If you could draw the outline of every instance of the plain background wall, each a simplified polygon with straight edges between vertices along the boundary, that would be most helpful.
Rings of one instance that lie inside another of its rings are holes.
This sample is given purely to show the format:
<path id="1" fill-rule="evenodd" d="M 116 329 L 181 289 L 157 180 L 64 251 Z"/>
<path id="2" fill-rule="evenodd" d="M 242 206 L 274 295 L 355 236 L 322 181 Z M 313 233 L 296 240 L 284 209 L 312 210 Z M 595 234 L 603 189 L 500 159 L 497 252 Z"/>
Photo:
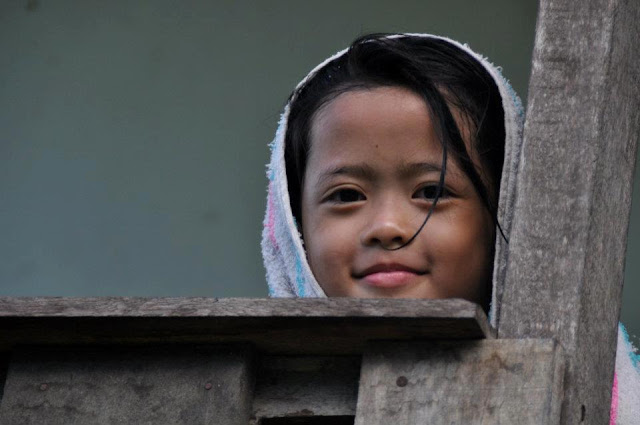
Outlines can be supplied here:
<path id="1" fill-rule="evenodd" d="M 259 297 L 267 296 L 259 244 L 266 189 L 265 164 L 278 117 L 290 91 L 312 66 L 366 32 L 432 32 L 464 41 L 499 64 L 525 101 L 534 33 L 537 2 L 530 0 L 454 0 L 447 2 L 401 1 L 203 1 L 77 1 L 0 0 L 0 263 L 0 295 L 30 296 L 35 295 L 85 296 L 89 295 Z M 634 284 L 640 275 L 640 213 L 637 200 L 632 215 L 623 314 L 632 334 L 640 334 L 639 292 Z M 638 183 L 633 198 L 640 199 Z"/>

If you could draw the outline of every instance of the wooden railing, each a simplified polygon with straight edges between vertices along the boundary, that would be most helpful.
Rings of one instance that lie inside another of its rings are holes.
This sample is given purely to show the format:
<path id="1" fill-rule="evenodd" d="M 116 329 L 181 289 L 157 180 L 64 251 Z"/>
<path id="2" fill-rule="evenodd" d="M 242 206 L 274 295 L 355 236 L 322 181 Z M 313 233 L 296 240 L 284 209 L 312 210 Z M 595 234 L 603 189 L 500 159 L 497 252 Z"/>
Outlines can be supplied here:
<path id="1" fill-rule="evenodd" d="M 7 353 L 6 378 L 0 409 L 1 424 L 288 424 L 387 424 L 514 423 L 557 424 L 562 392 L 548 390 L 561 387 L 564 364 L 561 348 L 551 340 L 497 340 L 480 306 L 461 300 L 382 300 L 332 299 L 296 300 L 236 299 L 38 298 L 34 299 L 0 298 L 0 349 Z"/>

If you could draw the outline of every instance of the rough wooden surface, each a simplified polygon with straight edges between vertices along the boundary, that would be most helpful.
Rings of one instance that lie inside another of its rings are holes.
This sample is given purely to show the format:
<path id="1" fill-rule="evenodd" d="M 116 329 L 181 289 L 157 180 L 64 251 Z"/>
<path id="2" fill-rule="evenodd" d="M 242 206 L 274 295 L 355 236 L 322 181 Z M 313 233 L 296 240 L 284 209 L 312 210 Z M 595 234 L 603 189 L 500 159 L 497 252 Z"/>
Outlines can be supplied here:
<path id="1" fill-rule="evenodd" d="M 361 357 L 309 357 L 265 356 L 260 361 L 257 370 L 252 416 L 260 423 L 264 423 L 264 418 L 309 417 L 313 416 L 324 417 L 355 417 L 361 361 Z"/>
<path id="2" fill-rule="evenodd" d="M 360 354 L 366 341 L 377 339 L 432 339 L 436 338 L 459 339 L 492 337 L 483 309 L 472 303 L 461 300 L 373 300 L 349 299 L 233 299 L 179 298 L 175 299 L 111 298 L 70 299 L 66 298 L 0 298 L 0 351 L 6 351 L 19 344 L 103 344 L 132 343 L 136 344 L 161 343 L 250 343 L 264 353 L 299 354 Z"/>
<path id="3" fill-rule="evenodd" d="M 4 397 L 0 406 L 0 425 L 51 424 L 80 425 L 103 424 L 188 424 L 245 425 L 249 422 L 253 379 L 250 369 L 251 356 L 248 350 L 237 347 L 200 348 L 196 347 L 181 348 L 164 346 L 144 349 L 102 348 L 78 348 L 74 350 L 56 348 L 22 349 L 14 353 L 7 379 Z"/>
<path id="4" fill-rule="evenodd" d="M 355 425 L 472 424 L 476 425 L 515 424 L 545 425 L 559 423 L 564 365 L 561 347 L 550 340 L 485 340 L 479 341 L 426 343 L 421 344 L 393 343 L 373 343 L 363 358 Z"/>
<path id="5" fill-rule="evenodd" d="M 0 318 L 5 317 L 261 317 L 386 317 L 403 318 L 426 317 L 442 318 L 461 317 L 475 317 L 484 318 L 484 313 L 478 305 L 461 299 L 432 300 L 410 299 L 307 298 L 302 299 L 284 298 L 265 299 L 235 298 L 203 298 L 191 297 L 169 298 L 113 297 L 74 298 L 58 297 L 0 297 Z"/>
<path id="6" fill-rule="evenodd" d="M 637 141 L 640 130 L 640 2 L 633 0 L 541 0 L 539 11 L 515 214 L 511 236 L 506 282 L 498 326 L 499 337 L 557 338 L 567 351 L 569 362 L 565 403 L 563 407 L 563 424 L 605 424 L 608 420 L 627 233 Z"/>

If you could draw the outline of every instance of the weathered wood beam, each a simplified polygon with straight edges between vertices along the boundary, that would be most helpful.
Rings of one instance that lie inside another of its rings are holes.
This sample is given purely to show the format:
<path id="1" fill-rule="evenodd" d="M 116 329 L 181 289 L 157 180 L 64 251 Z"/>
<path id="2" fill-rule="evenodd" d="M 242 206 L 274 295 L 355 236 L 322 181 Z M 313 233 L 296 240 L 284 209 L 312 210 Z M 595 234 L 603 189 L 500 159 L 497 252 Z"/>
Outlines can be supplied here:
<path id="1" fill-rule="evenodd" d="M 367 340 L 379 339 L 468 339 L 494 337 L 485 314 L 478 305 L 462 300 L 433 300 L 295 299 L 226 299 L 204 298 L 0 298 L 0 352 L 7 351 L 20 344 L 144 344 L 189 343 L 211 344 L 228 343 L 250 343 L 261 352 L 275 354 L 360 354 Z"/>
<path id="2" fill-rule="evenodd" d="M 604 424 L 608 421 L 628 224 L 640 117 L 640 2 L 633 0 L 540 0 L 521 164 L 518 180 L 516 207 L 510 242 L 506 280 L 497 329 L 500 337 L 556 338 L 565 348 L 568 358 L 565 399 L 562 411 L 563 423 Z"/>
<path id="3" fill-rule="evenodd" d="M 143 348 L 111 347 L 78 347 L 74 349 L 55 347 L 23 348 L 16 350 L 10 366 L 4 396 L 0 405 L 0 425 L 34 424 L 155 424 L 247 425 L 251 414 L 253 376 L 251 350 L 239 347 L 156 346 Z"/>
<path id="4" fill-rule="evenodd" d="M 565 364 L 560 346 L 552 340 L 498 340 L 416 343 L 375 343 L 364 353 L 357 408 L 356 425 L 465 424 L 497 425 L 502 424 L 554 425 L 559 424 L 563 374 Z"/>

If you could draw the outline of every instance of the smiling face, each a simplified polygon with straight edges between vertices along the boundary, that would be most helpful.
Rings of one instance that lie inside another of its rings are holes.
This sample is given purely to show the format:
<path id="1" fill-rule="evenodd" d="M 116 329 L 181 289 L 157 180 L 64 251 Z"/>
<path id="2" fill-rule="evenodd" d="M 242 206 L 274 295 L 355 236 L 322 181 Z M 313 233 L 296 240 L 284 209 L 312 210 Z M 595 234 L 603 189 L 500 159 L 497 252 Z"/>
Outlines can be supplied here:
<path id="1" fill-rule="evenodd" d="M 397 250 L 391 250 L 407 242 L 421 225 L 432 204 L 440 176 L 443 152 L 426 105 L 422 99 L 411 91 L 397 87 L 382 87 L 346 92 L 333 99 L 318 112 L 312 123 L 311 142 L 302 191 L 302 232 L 310 266 L 318 282 L 328 296 L 419 298 L 463 298 L 485 305 L 490 289 L 494 227 L 492 219 L 469 179 L 451 158 L 447 163 L 445 189 L 425 227 L 409 245 Z M 461 128 L 463 136 L 469 132 Z"/>

